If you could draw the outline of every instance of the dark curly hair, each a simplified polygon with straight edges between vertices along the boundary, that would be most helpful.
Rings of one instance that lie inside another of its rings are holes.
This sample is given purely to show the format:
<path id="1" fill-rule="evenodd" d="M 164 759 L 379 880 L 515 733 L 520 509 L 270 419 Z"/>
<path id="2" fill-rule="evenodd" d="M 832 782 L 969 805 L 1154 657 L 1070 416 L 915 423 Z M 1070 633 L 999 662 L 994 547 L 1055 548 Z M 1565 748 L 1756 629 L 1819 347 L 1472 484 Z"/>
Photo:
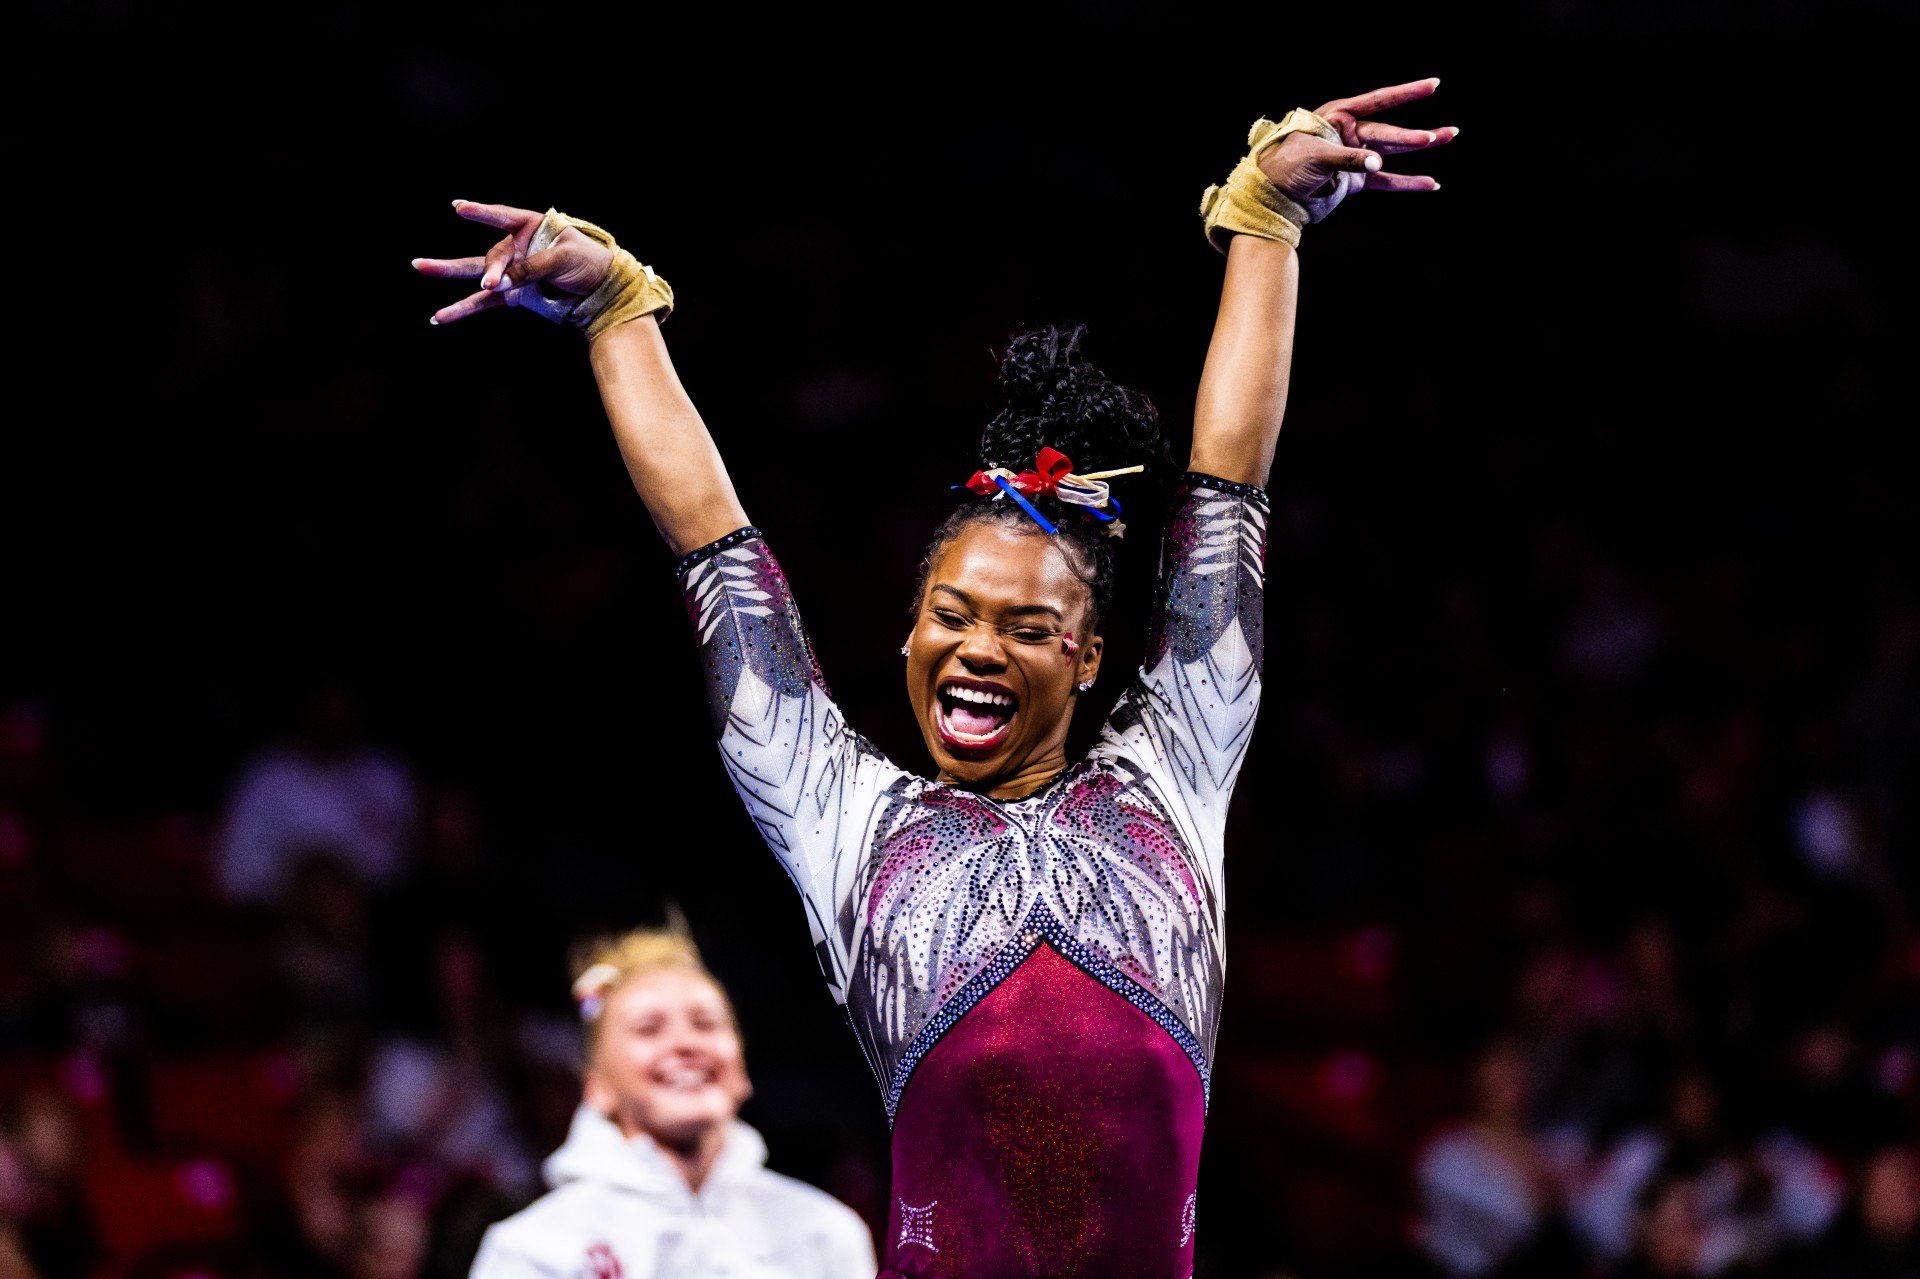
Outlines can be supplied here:
<path id="1" fill-rule="evenodd" d="M 1087 473 L 1144 464 L 1146 472 L 1111 481 L 1116 497 L 1151 492 L 1172 470 L 1171 453 L 1159 425 L 1157 410 L 1145 396 L 1114 382 L 1083 356 L 1084 324 L 1065 328 L 1050 326 L 1014 335 L 1000 363 L 1000 379 L 1006 407 L 984 428 L 979 445 L 979 468 L 1030 469 L 1042 447 L 1052 447 L 1070 459 L 1075 473 Z M 1056 528 L 1069 562 L 1092 595 L 1087 631 L 1096 634 L 1098 620 L 1112 605 L 1116 582 L 1116 547 L 1101 525 L 1080 507 L 1049 497 L 1029 498 Z M 961 531 L 975 524 L 999 523 L 1044 536 L 1043 531 L 1015 502 L 968 495 L 938 528 L 921 561 L 913 611 L 917 614 L 934 561 Z"/>

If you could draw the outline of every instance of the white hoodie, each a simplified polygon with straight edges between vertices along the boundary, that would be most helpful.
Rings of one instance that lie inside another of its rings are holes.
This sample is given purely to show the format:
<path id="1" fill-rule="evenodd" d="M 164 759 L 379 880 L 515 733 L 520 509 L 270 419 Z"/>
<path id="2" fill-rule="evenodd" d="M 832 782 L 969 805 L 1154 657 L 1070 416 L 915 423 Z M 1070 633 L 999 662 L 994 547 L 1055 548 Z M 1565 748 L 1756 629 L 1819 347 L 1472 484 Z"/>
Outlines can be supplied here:
<path id="1" fill-rule="evenodd" d="M 755 1129 L 736 1121 L 730 1126 L 722 1153 L 697 1194 L 648 1136 L 624 1139 L 614 1124 L 589 1106 L 577 1110 L 565 1143 L 543 1166 L 551 1192 L 521 1212 L 488 1229 L 469 1279 L 874 1279 L 876 1264 L 868 1229 L 855 1213 L 822 1191 L 764 1168 L 767 1147 Z"/>

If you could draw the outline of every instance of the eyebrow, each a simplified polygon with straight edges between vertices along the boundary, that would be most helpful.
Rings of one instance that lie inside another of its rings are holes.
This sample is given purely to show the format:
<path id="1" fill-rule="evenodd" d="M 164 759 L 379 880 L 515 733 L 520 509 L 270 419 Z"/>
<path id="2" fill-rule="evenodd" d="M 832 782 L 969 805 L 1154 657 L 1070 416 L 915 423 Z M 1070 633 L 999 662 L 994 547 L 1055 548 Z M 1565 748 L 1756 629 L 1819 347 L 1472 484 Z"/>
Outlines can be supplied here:
<path id="1" fill-rule="evenodd" d="M 1006 610 L 1007 615 L 1012 616 L 1043 614 L 1050 616 L 1059 623 L 1064 624 L 1064 615 L 1057 609 L 1050 606 L 1037 604 L 1029 604 L 1012 607 Z M 935 584 L 929 589 L 933 592 L 943 592 L 954 597 L 967 607 L 975 611 L 979 611 L 977 601 L 963 590 L 944 584 Z"/>

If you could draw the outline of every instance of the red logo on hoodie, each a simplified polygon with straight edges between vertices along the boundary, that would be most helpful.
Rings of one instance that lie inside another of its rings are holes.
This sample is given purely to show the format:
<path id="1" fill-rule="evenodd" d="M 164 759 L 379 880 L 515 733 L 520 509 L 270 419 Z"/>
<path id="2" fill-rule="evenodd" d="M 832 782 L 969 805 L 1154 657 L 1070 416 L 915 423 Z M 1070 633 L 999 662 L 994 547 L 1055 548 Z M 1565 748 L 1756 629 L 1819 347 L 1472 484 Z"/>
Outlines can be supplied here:
<path id="1" fill-rule="evenodd" d="M 587 1255 L 588 1272 L 592 1279 L 622 1279 L 624 1273 L 620 1262 L 609 1245 L 604 1243 L 596 1243 L 588 1248 Z"/>

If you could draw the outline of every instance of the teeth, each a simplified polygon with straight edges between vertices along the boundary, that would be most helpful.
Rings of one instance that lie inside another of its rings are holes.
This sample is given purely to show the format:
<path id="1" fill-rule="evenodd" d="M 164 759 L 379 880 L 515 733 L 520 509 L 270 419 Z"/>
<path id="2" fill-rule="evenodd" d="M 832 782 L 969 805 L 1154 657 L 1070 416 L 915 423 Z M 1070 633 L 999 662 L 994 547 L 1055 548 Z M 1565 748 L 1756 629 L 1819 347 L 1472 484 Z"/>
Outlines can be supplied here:
<path id="1" fill-rule="evenodd" d="M 957 700 L 982 705 L 1009 707 L 1014 706 L 1014 699 L 1008 694 L 988 691 L 961 686 L 949 686 L 942 690 L 944 694 Z"/>

